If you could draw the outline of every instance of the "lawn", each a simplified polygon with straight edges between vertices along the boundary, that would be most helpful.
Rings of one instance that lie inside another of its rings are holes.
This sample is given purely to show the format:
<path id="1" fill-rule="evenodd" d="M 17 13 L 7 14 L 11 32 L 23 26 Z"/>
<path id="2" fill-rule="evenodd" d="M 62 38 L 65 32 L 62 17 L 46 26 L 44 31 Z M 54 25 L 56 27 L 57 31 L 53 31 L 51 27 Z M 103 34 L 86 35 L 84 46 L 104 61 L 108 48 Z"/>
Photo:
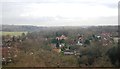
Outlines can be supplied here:
<path id="1" fill-rule="evenodd" d="M 0 32 L 0 35 L 9 35 L 13 36 L 14 35 L 18 35 L 16 36 L 22 35 L 22 33 L 28 34 L 26 33 L 28 32 L 2 32 L 4 31 Z"/>

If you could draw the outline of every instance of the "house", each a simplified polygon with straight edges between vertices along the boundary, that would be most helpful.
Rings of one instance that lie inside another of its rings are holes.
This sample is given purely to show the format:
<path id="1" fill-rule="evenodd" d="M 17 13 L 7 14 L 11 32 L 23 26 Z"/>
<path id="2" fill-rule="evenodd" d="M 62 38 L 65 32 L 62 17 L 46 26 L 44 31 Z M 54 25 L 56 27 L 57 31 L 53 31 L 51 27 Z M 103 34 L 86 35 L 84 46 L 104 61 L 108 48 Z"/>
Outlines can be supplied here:
<path id="1" fill-rule="evenodd" d="M 62 43 L 60 44 L 59 45 L 60 48 L 65 46 L 65 43 Z"/>
<path id="2" fill-rule="evenodd" d="M 68 38 L 64 35 L 60 35 L 62 36 L 56 37 L 56 39 L 60 40 L 64 39 L 62 40 L 66 40 Z"/>
<path id="3" fill-rule="evenodd" d="M 78 41 L 76 45 L 81 45 L 82 47 L 83 43 L 80 41 Z"/>
<path id="4" fill-rule="evenodd" d="M 69 50 L 65 50 L 64 53 L 64 55 L 74 55 L 74 52 Z"/>
<path id="5" fill-rule="evenodd" d="M 56 48 L 59 48 L 65 46 L 65 40 L 68 38 L 66 36 L 62 35 L 60 37 L 56 37 Z"/>
<path id="6" fill-rule="evenodd" d="M 62 35 L 59 37 L 61 41 L 63 38 L 65 40 L 68 38 L 64 35 Z"/>
<path id="7" fill-rule="evenodd" d="M 109 38 L 113 35 L 112 34 L 108 32 L 103 32 L 99 35 L 103 37 Z"/>
<path id="8" fill-rule="evenodd" d="M 99 36 L 95 36 L 99 39 L 101 39 L 101 36 L 97 35 Z"/>
<path id="9" fill-rule="evenodd" d="M 2 64 L 6 64 L 10 62 L 12 62 L 12 57 L 8 47 L 1 47 L 2 49 Z"/>
<path id="10" fill-rule="evenodd" d="M 107 32 L 102 32 L 101 35 L 104 36 L 111 36 L 111 33 Z"/>
<path id="11" fill-rule="evenodd" d="M 77 44 L 75 45 L 81 45 L 82 47 L 83 43 L 83 36 L 81 35 L 79 35 L 77 39 Z"/>
<path id="12" fill-rule="evenodd" d="M 80 52 L 75 50 L 74 53 L 74 55 L 81 55 L 81 53 Z"/>
<path id="13" fill-rule="evenodd" d="M 113 37 L 114 42 L 117 43 L 119 42 L 120 38 L 120 37 Z"/>

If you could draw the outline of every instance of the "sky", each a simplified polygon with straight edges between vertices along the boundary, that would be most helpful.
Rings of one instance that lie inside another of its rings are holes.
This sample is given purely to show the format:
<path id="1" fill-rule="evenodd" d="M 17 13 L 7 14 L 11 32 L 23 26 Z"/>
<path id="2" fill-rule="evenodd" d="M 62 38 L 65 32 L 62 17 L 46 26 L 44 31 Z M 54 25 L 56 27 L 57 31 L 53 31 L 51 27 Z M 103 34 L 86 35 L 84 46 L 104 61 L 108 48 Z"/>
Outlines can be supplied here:
<path id="1" fill-rule="evenodd" d="M 2 24 L 19 25 L 28 25 L 45 26 L 87 26 L 96 25 L 94 26 L 101 25 L 118 25 L 118 0 L 1 0 L 0 7 L 0 21 L 2 21 Z"/>

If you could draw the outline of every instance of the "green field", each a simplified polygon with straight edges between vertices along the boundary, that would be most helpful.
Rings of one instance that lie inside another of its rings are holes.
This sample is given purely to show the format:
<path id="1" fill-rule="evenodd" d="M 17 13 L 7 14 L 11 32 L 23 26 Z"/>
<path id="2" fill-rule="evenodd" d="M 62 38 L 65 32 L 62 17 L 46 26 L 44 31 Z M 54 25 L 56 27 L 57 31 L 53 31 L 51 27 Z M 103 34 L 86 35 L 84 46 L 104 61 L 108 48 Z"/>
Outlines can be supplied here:
<path id="1" fill-rule="evenodd" d="M 0 32 L 0 35 L 9 35 L 13 36 L 14 35 L 18 36 L 22 35 L 22 33 L 28 34 L 26 33 L 28 32 Z"/>

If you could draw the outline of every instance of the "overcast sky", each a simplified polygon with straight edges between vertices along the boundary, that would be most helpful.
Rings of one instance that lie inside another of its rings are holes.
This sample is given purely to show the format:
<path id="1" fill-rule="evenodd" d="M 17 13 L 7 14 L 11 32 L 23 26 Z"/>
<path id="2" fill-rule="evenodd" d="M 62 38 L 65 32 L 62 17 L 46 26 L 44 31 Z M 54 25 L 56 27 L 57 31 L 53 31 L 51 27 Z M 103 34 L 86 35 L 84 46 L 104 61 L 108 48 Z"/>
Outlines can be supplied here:
<path id="1" fill-rule="evenodd" d="M 47 26 L 72 26 L 93 25 L 118 25 L 118 0 L 2 0 L 0 6 L 2 6 L 0 10 L 1 15 L 0 18 L 2 18 L 2 24 L 7 24 L 24 25 L 30 25 Z"/>

